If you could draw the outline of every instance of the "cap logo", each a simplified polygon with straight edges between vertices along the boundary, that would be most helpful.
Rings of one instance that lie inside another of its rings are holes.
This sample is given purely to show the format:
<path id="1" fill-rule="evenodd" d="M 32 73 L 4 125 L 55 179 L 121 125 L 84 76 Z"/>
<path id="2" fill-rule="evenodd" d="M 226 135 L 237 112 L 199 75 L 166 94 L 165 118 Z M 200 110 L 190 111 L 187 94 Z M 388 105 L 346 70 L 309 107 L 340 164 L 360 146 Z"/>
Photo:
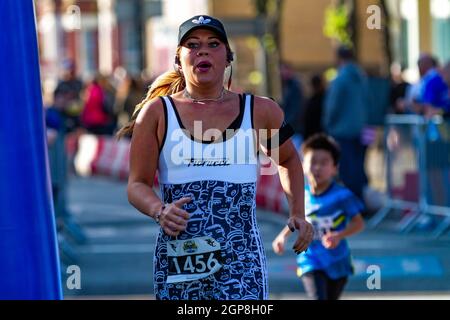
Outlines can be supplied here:
<path id="1" fill-rule="evenodd" d="M 206 20 L 203 16 L 201 16 L 197 19 L 199 20 L 195 19 L 191 21 L 195 24 L 207 24 L 212 21 L 210 20 L 212 19 L 207 18 Z"/>

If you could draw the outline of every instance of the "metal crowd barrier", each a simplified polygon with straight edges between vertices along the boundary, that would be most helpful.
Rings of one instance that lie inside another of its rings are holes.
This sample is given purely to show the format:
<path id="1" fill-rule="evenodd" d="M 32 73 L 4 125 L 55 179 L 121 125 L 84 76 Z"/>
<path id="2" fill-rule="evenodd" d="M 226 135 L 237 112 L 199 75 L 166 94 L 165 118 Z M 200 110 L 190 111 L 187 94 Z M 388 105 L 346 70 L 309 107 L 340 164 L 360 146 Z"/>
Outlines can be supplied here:
<path id="1" fill-rule="evenodd" d="M 410 232 L 424 216 L 429 215 L 432 219 L 439 215 L 440 221 L 431 232 L 434 237 L 438 237 L 447 231 L 450 227 L 450 121 L 438 116 L 428 120 L 418 115 L 387 115 L 385 123 L 385 134 L 387 199 L 384 207 L 369 220 L 368 226 L 374 228 L 384 220 L 392 210 L 402 210 L 405 214 L 398 224 L 398 229 L 403 232 Z"/>

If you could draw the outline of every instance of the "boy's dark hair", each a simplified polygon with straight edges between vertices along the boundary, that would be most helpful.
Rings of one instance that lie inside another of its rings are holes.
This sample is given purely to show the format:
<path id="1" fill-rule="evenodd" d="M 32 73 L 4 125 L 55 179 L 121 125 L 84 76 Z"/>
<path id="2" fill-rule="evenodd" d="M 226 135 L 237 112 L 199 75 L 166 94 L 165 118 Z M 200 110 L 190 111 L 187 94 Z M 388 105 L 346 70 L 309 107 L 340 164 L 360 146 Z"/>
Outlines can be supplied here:
<path id="1" fill-rule="evenodd" d="M 318 133 L 313 135 L 306 140 L 302 145 L 301 149 L 303 154 L 309 151 L 314 150 L 323 150 L 328 151 L 331 155 L 333 159 L 334 165 L 338 165 L 340 158 L 340 148 L 337 142 L 331 137 L 327 135 L 322 133 Z"/>

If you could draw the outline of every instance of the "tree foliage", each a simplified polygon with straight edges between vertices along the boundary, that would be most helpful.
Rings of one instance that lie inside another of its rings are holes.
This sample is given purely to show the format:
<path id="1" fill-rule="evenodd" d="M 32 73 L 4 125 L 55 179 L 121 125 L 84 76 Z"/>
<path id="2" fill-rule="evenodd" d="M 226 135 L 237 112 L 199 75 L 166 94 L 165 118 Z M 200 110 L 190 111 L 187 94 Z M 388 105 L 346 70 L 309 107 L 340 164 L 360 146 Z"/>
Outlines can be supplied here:
<path id="1" fill-rule="evenodd" d="M 353 46 L 351 35 L 349 31 L 350 13 L 347 4 L 332 4 L 326 8 L 325 13 L 325 21 L 323 29 L 323 32 L 325 36 L 337 42 L 337 43 L 349 46 Z"/>
<path id="2" fill-rule="evenodd" d="M 254 7 L 258 17 L 262 18 L 265 26 L 264 35 L 259 39 L 264 51 L 265 59 L 265 66 L 266 94 L 278 100 L 281 96 L 281 86 L 279 77 L 273 75 L 279 75 L 280 53 L 281 42 L 280 35 L 280 28 L 282 16 L 282 7 L 285 0 L 254 0 Z"/>

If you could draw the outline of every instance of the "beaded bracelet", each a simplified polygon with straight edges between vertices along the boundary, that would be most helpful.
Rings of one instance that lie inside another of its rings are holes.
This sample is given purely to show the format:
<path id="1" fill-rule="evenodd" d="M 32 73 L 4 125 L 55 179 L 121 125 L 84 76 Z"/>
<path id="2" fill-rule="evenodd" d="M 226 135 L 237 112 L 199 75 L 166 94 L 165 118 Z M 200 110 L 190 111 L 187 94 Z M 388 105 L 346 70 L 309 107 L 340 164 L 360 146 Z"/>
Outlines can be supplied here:
<path id="1" fill-rule="evenodd" d="M 160 224 L 160 217 L 163 211 L 166 207 L 166 206 L 164 203 L 161 208 L 156 214 L 154 218 L 155 222 L 158 224 Z"/>

